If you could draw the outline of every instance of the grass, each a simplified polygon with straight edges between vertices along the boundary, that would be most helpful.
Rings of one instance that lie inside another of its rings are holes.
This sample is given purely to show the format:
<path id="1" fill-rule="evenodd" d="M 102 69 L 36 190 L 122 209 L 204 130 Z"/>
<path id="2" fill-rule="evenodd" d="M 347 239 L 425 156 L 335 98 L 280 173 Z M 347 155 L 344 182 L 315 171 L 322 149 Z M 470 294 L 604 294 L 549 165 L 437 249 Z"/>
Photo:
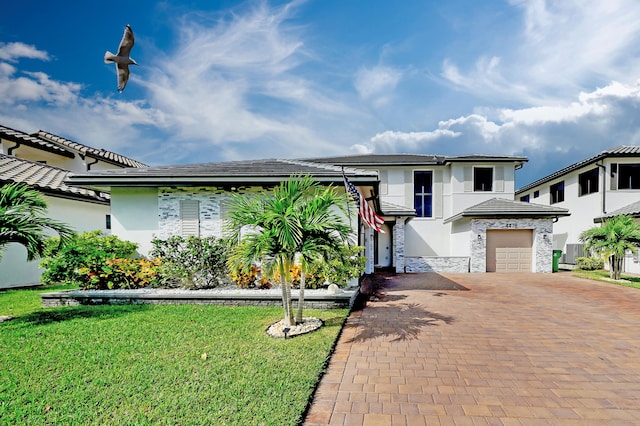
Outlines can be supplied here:
<path id="1" fill-rule="evenodd" d="M 268 326 L 281 318 L 282 308 L 181 305 L 139 305 L 87 306 L 47 309 L 33 307 L 41 290 L 14 290 L 0 293 L 0 315 L 14 315 L 15 319 L 0 324 L 0 424 L 174 425 L 209 424 L 248 425 L 294 425 L 299 423 L 332 346 L 347 314 L 347 310 L 305 310 L 305 316 L 317 316 L 326 322 L 318 331 L 286 340 L 269 337 L 264 333 Z"/>
<path id="2" fill-rule="evenodd" d="M 626 275 L 622 274 L 621 276 L 621 280 L 611 280 L 609 271 L 599 270 L 592 271 L 580 270 L 574 270 L 573 275 L 577 277 L 595 280 L 614 284 L 629 287 L 636 288 L 640 289 L 640 277 Z"/>

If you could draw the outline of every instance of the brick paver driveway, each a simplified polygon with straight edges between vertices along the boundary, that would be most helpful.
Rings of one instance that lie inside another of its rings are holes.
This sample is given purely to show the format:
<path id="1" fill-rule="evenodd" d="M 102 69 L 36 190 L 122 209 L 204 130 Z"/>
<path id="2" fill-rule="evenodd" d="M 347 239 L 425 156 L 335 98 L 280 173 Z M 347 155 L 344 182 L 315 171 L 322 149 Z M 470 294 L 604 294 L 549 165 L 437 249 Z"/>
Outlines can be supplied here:
<path id="1" fill-rule="evenodd" d="M 387 277 L 383 294 L 378 301 L 368 302 L 364 309 L 351 314 L 306 418 L 305 425 L 388 425 L 577 424 L 640 425 L 640 290 L 575 278 L 568 273 L 551 274 L 421 274 Z M 451 290 L 460 286 L 469 290 Z"/>

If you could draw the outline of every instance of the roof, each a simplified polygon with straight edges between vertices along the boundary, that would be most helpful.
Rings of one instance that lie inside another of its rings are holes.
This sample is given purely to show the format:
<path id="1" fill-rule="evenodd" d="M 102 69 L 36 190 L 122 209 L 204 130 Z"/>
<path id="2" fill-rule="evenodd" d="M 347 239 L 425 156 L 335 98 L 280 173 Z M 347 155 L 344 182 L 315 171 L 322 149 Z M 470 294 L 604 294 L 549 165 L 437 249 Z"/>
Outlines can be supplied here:
<path id="1" fill-rule="evenodd" d="M 408 207 L 402 206 L 382 200 L 381 203 L 381 211 L 384 216 L 416 216 L 416 212 L 414 208 L 410 208 Z"/>
<path id="2" fill-rule="evenodd" d="M 22 144 L 37 148 L 45 151 L 53 153 L 69 158 L 74 158 L 75 155 L 67 149 L 56 144 L 22 132 L 0 125 L 0 138 L 20 144 Z"/>
<path id="3" fill-rule="evenodd" d="M 516 217 L 548 217 L 569 216 L 570 214 L 568 209 L 557 207 L 530 203 L 498 198 L 493 198 L 472 206 L 449 218 L 445 219 L 444 223 L 452 222 L 463 218 L 480 217 L 494 218 L 505 217 L 511 218 Z"/>
<path id="4" fill-rule="evenodd" d="M 594 223 L 600 223 L 604 220 L 620 215 L 629 215 L 633 217 L 640 217 L 640 201 L 635 202 L 601 216 L 594 219 Z"/>
<path id="5" fill-rule="evenodd" d="M 623 145 L 605 150 L 596 155 L 568 166 L 540 179 L 533 182 L 515 191 L 516 195 L 520 194 L 540 185 L 563 176 L 573 171 L 595 163 L 603 159 L 611 157 L 635 157 L 640 156 L 640 146 L 631 145 Z"/>
<path id="6" fill-rule="evenodd" d="M 89 156 L 116 165 L 123 167 L 146 167 L 147 165 L 132 159 L 107 150 L 90 147 L 41 130 L 31 135 L 5 126 L 0 126 L 0 138 L 56 154 L 69 158 L 74 158 L 77 153 L 83 156 Z"/>
<path id="7" fill-rule="evenodd" d="M 527 157 L 517 156 L 495 155 L 486 155 L 476 154 L 457 156 L 448 156 L 428 154 L 362 154 L 364 155 L 341 156 L 304 159 L 307 161 L 335 164 L 336 165 L 369 166 L 383 165 L 388 166 L 425 165 L 444 165 L 448 163 L 457 162 L 512 162 L 523 163 L 528 161 Z"/>
<path id="8" fill-rule="evenodd" d="M 32 135 L 36 136 L 44 140 L 49 141 L 78 152 L 83 155 L 87 155 L 110 163 L 127 167 L 141 168 L 148 166 L 145 164 L 140 162 L 116 153 L 103 149 L 93 148 L 47 132 L 40 130 Z"/>
<path id="9" fill-rule="evenodd" d="M 0 183 L 16 182 L 25 183 L 44 193 L 69 198 L 79 199 L 96 203 L 109 204 L 109 195 L 84 188 L 68 186 L 64 181 L 69 173 L 67 170 L 3 154 L 0 154 Z"/>
<path id="10" fill-rule="evenodd" d="M 377 172 L 350 168 L 344 169 L 331 165 L 295 160 L 273 159 L 252 160 L 176 165 L 136 168 L 104 170 L 70 174 L 68 182 L 73 185 L 87 185 L 95 187 L 108 186 L 158 186 L 214 184 L 223 185 L 239 184 L 249 185 L 277 184 L 295 174 L 310 175 L 322 182 L 342 183 L 344 174 L 355 184 L 377 184 L 378 180 Z"/>

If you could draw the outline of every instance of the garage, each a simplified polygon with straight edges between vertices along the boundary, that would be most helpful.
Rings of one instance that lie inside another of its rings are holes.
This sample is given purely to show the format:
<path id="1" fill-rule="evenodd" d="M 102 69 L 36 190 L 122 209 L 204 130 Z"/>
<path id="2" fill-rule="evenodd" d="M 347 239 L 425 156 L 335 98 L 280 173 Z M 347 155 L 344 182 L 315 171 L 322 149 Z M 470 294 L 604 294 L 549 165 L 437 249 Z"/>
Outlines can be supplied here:
<path id="1" fill-rule="evenodd" d="M 533 230 L 529 229 L 513 229 L 508 230 L 486 230 L 486 272 L 532 272 L 532 260 Z"/>

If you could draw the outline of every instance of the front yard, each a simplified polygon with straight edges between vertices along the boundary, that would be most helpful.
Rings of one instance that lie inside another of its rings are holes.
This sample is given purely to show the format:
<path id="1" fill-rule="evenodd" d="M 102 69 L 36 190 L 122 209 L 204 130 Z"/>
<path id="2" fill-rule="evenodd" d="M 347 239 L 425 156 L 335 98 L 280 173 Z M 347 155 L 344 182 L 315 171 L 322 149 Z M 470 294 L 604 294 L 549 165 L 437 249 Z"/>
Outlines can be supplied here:
<path id="1" fill-rule="evenodd" d="M 87 306 L 53 309 L 40 309 L 39 290 L 0 291 L 0 315 L 13 315 L 15 319 L 0 324 L 0 424 L 127 424 L 146 425 L 207 424 L 296 425 L 300 419 L 348 311 L 344 310 L 305 310 L 305 314 L 321 318 L 326 324 L 319 331 L 287 340 L 270 338 L 264 331 L 270 324 L 282 318 L 282 308 L 181 305 L 143 305 Z"/>

